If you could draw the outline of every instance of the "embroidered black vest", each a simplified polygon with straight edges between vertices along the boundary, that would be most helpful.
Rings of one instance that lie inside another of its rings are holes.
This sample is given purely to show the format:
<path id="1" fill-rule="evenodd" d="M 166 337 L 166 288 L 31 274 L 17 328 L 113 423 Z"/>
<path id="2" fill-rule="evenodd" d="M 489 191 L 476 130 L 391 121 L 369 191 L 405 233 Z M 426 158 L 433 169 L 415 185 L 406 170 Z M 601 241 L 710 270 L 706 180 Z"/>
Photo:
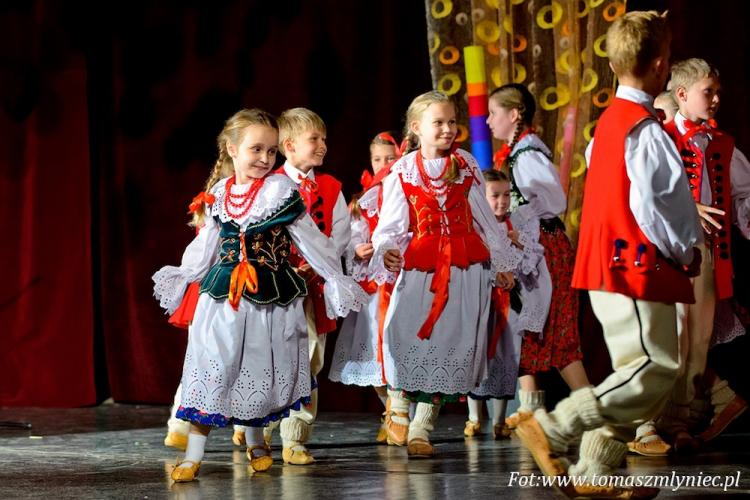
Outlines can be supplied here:
<path id="1" fill-rule="evenodd" d="M 248 225 L 244 232 L 240 231 L 240 226 L 234 221 L 221 222 L 218 216 L 214 217 L 220 227 L 220 235 L 219 262 L 212 266 L 205 278 L 201 281 L 200 293 L 208 293 L 212 298 L 220 300 L 228 297 L 231 275 L 234 268 L 240 261 L 240 238 L 244 238 L 248 261 L 255 267 L 258 277 L 258 292 L 253 294 L 245 288 L 242 298 L 259 305 L 274 304 L 286 306 L 298 297 L 307 295 L 307 288 L 304 280 L 292 268 L 288 261 L 291 251 L 292 241 L 286 226 L 306 211 L 305 206 L 299 192 L 295 192 L 275 213 L 265 219 Z"/>

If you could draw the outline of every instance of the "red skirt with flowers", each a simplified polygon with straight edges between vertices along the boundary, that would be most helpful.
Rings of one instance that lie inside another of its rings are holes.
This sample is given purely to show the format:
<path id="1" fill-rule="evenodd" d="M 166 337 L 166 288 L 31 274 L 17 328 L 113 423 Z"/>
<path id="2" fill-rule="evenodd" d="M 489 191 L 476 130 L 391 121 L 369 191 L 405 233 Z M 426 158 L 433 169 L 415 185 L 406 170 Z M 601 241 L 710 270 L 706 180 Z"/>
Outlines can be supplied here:
<path id="1" fill-rule="evenodd" d="M 541 339 L 535 333 L 526 333 L 522 342 L 519 375 L 529 375 L 550 370 L 554 368 L 560 370 L 575 361 L 582 359 L 578 326 L 578 291 L 571 288 L 572 276 L 574 267 L 575 253 L 569 240 L 560 224 L 551 231 L 543 229 L 540 233 L 540 242 L 545 250 L 545 257 L 552 280 L 552 289 L 551 306 Z"/>

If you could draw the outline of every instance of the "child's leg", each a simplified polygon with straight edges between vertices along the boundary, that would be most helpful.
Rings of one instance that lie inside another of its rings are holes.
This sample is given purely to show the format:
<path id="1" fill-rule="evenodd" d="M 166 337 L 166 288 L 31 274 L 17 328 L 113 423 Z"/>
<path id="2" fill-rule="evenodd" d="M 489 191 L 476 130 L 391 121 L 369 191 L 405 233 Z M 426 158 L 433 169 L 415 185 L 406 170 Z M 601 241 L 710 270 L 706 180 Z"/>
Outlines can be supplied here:
<path id="1" fill-rule="evenodd" d="M 168 421 L 168 433 L 164 441 L 164 445 L 176 448 L 181 450 L 185 450 L 190 427 L 190 423 L 186 421 L 176 418 L 176 413 L 181 403 L 181 395 L 182 385 L 180 384 L 176 391 L 170 413 L 170 417 Z"/>
<path id="2" fill-rule="evenodd" d="M 483 401 L 469 396 L 467 399 L 468 415 L 468 419 L 465 424 L 464 435 L 467 437 L 472 437 L 480 433 L 481 433 L 481 417 Z"/>
<path id="3" fill-rule="evenodd" d="M 408 449 L 409 455 L 416 456 L 431 456 L 433 453 L 433 448 L 429 441 L 429 435 L 433 430 L 439 414 L 440 405 L 420 402 L 417 405 L 414 419 L 409 426 L 408 437 Z"/>
<path id="4" fill-rule="evenodd" d="M 388 443 L 400 446 L 407 444 L 407 438 L 410 421 L 409 414 L 409 408 L 410 404 L 409 400 L 403 397 L 401 391 L 389 389 L 387 391 L 390 403 L 390 407 L 385 419 L 385 423 Z"/>
<path id="5" fill-rule="evenodd" d="M 591 384 L 588 379 L 582 363 L 580 360 L 576 360 L 560 370 L 560 374 L 566 383 L 572 391 L 585 387 L 590 386 Z"/>
<path id="6" fill-rule="evenodd" d="M 212 427 L 194 423 L 189 426 L 190 428 L 187 446 L 184 459 L 178 467 L 189 467 L 200 462 L 203 458 L 207 437 Z"/>
<path id="7" fill-rule="evenodd" d="M 492 422 L 493 426 L 498 425 L 503 423 L 505 419 L 506 410 L 507 406 L 507 400 L 503 399 L 499 399 L 491 398 L 492 410 Z"/>
<path id="8" fill-rule="evenodd" d="M 535 375 L 527 374 L 519 376 L 519 406 L 517 412 L 506 419 L 506 423 L 510 429 L 514 429 L 522 419 L 532 413 L 537 409 L 544 408 L 545 394 L 543 390 L 539 390 Z"/>
<path id="9" fill-rule="evenodd" d="M 246 435 L 247 427 L 239 424 L 233 424 L 233 433 L 232 440 L 234 445 L 239 446 L 243 446 L 247 444 Z"/>

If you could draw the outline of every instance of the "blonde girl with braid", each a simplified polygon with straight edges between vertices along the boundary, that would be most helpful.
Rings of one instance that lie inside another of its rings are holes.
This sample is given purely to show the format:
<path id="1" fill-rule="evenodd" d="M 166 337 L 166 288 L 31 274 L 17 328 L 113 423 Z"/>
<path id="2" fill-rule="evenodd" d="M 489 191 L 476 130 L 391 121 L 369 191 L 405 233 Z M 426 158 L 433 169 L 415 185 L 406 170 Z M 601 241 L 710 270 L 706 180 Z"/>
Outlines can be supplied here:
<path id="1" fill-rule="evenodd" d="M 487 373 L 487 333 L 492 282 L 510 288 L 514 281 L 511 271 L 521 259 L 520 253 L 502 233 L 486 200 L 484 182 L 474 156 L 455 146 L 457 131 L 455 106 L 445 94 L 433 90 L 419 96 L 410 104 L 406 117 L 406 134 L 413 150 L 395 162 L 383 183 L 383 200 L 378 223 L 372 235 L 373 255 L 370 261 L 370 278 L 378 284 L 395 283 L 383 327 L 383 365 L 390 403 L 385 420 L 387 439 L 390 444 L 406 446 L 410 457 L 430 457 L 435 451 L 428 438 L 435 425 L 440 407 L 444 402 L 461 400 L 484 379 Z M 417 402 L 414 418 L 409 418 L 409 400 Z"/>
<path id="2" fill-rule="evenodd" d="M 175 465 L 170 477 L 176 482 L 193 481 L 198 475 L 207 437 L 212 428 L 236 424 L 247 426 L 246 438 L 248 463 L 255 472 L 267 471 L 273 463 L 270 447 L 263 441 L 263 427 L 309 402 L 314 383 L 310 373 L 307 333 L 303 299 L 307 292 L 306 282 L 289 263 L 292 245 L 325 281 L 324 294 L 328 317 L 343 316 L 367 303 L 367 297 L 357 283 L 344 275 L 334 245 L 322 234 L 306 211 L 304 202 L 294 182 L 285 176 L 272 174 L 278 148 L 278 130 L 274 116 L 257 109 L 240 111 L 228 119 L 218 139 L 219 159 L 204 193 L 196 200 L 194 220 L 199 233 L 185 250 L 180 267 L 166 266 L 153 275 L 154 293 L 163 308 L 171 313 L 179 306 L 189 282 L 200 281 L 200 291 L 194 315 L 188 329 L 188 340 L 181 383 L 180 404 L 175 416 L 191 424 L 184 458 Z M 233 173 L 225 177 L 226 169 L 231 164 Z"/>
<path id="3" fill-rule="evenodd" d="M 506 172 L 510 180 L 512 218 L 520 224 L 536 219 L 540 225 L 539 242 L 544 248 L 546 262 L 555 264 L 548 266 L 552 282 L 551 305 L 542 334 L 527 332 L 523 337 L 519 370 L 519 411 L 506 420 L 510 428 L 516 427 L 519 419 L 544 406 L 544 391 L 537 386 L 536 373 L 557 369 L 572 391 L 590 385 L 582 363 L 578 326 L 578 292 L 571 288 L 571 283 L 575 254 L 559 215 L 565 211 L 566 200 L 556 167 L 551 161 L 551 152 L 534 131 L 532 126 L 536 107 L 534 97 L 525 86 L 518 84 L 507 84 L 493 91 L 489 98 L 489 115 L 487 122 L 495 138 L 506 142 L 495 156 L 495 168 Z"/>

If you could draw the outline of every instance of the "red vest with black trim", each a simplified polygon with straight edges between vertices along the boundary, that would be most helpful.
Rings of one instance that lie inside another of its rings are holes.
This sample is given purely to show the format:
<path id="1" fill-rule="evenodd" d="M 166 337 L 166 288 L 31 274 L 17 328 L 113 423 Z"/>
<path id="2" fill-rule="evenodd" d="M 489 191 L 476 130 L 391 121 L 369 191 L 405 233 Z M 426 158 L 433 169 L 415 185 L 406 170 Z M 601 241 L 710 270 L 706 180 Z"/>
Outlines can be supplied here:
<path id="1" fill-rule="evenodd" d="M 621 98 L 615 98 L 610 106 L 601 116 L 596 127 L 593 150 L 586 179 L 576 260 L 572 282 L 573 288 L 618 293 L 640 300 L 667 303 L 694 303 L 693 289 L 689 279 L 678 264 L 663 257 L 641 231 L 630 209 L 629 201 L 631 182 L 627 175 L 625 161 L 625 143 L 628 133 L 638 124 L 645 120 L 657 118 L 641 105 Z"/>
<path id="2" fill-rule="evenodd" d="M 690 140 L 691 136 L 702 129 L 698 128 L 689 130 L 681 135 L 675 123 L 672 121 L 663 125 L 674 141 L 682 158 L 691 191 L 696 202 L 700 203 L 704 171 L 707 171 L 712 199 L 711 206 L 726 211 L 724 216 L 712 215 L 723 227 L 706 236 L 706 242 L 713 255 L 714 276 L 716 299 L 721 300 L 731 298 L 733 294 L 733 269 L 731 257 L 730 229 L 732 222 L 732 208 L 730 168 L 735 143 L 733 137 L 717 129 L 709 129 L 710 138 L 705 153 Z"/>
<path id="3" fill-rule="evenodd" d="M 413 235 L 404 255 L 404 270 L 416 269 L 425 272 L 434 272 L 437 264 L 437 258 L 441 253 L 441 238 L 445 237 L 450 243 L 450 265 L 465 269 L 472 264 L 484 262 L 490 259 L 489 250 L 480 236 L 473 228 L 473 218 L 468 199 L 469 193 L 474 177 L 469 175 L 459 184 L 451 184 L 448 190 L 445 205 L 441 208 L 435 197 L 426 193 L 422 188 L 404 181 L 400 174 L 401 185 L 409 206 L 409 230 Z"/>
<path id="4" fill-rule="evenodd" d="M 322 233 L 330 238 L 332 230 L 333 218 L 333 210 L 341 190 L 342 184 L 331 175 L 316 172 L 314 182 L 317 186 L 317 193 L 300 189 L 307 211 Z M 336 329 L 336 320 L 327 318 L 324 295 L 324 280 L 316 275 L 308 284 L 308 289 L 314 312 L 316 329 L 318 334 L 330 333 Z M 304 263 L 304 259 L 297 255 L 298 260 L 290 259 L 297 268 Z M 282 165 L 275 173 L 288 175 Z"/>

